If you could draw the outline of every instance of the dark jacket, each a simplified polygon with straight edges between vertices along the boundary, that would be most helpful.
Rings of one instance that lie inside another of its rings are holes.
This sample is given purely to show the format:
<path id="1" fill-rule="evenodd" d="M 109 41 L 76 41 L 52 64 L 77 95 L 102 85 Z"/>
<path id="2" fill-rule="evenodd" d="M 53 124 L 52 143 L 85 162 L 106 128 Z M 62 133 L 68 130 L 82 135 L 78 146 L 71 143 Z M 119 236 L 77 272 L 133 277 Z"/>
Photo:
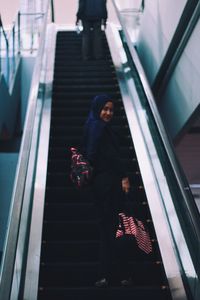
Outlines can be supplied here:
<path id="1" fill-rule="evenodd" d="M 120 178 L 127 177 L 124 166 L 120 157 L 120 148 L 118 140 L 118 136 L 116 132 L 114 132 L 111 126 L 107 124 L 102 130 L 101 137 L 96 140 L 94 133 L 89 130 L 85 136 L 85 142 L 84 153 L 87 158 L 90 162 L 94 168 L 95 174 L 106 173 L 114 174 Z"/>
<path id="2" fill-rule="evenodd" d="M 125 170 L 123 166 L 122 162 L 120 158 L 120 148 L 117 133 L 115 133 L 112 127 L 112 121 L 108 122 L 104 122 L 100 117 L 101 112 L 106 103 L 111 101 L 114 105 L 114 102 L 110 96 L 106 94 L 102 94 L 94 97 L 91 104 L 91 108 L 87 119 L 84 128 L 84 132 L 82 142 L 82 152 L 90 162 L 94 168 L 94 173 L 98 174 L 103 173 L 115 174 L 118 178 L 122 178 L 126 177 Z"/>
<path id="3" fill-rule="evenodd" d="M 77 14 L 77 19 L 79 19 L 87 21 L 96 21 L 107 20 L 107 15 L 106 0 L 79 0 L 79 6 Z"/>

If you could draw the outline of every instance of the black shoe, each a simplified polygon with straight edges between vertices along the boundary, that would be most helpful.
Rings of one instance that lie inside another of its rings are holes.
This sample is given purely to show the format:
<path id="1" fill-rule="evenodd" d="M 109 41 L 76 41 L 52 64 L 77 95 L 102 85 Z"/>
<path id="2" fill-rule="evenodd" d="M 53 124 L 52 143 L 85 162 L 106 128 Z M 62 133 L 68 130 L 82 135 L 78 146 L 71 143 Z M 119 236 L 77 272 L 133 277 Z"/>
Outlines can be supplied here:
<path id="1" fill-rule="evenodd" d="M 101 287 L 99 288 L 103 287 L 107 287 L 108 286 L 108 282 L 106 278 L 103 278 L 95 282 L 95 286 L 97 287 Z"/>
<path id="2" fill-rule="evenodd" d="M 125 287 L 129 287 L 133 285 L 133 281 L 132 278 L 127 278 L 129 279 L 125 279 L 121 280 L 121 286 Z"/>

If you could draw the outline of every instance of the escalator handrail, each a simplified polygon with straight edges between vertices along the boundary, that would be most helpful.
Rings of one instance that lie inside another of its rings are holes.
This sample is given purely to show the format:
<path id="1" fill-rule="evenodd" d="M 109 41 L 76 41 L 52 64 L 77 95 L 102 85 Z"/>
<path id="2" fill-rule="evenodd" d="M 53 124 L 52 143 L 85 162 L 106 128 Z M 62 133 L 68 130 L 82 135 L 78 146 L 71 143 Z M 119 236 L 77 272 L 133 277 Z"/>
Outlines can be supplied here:
<path id="1" fill-rule="evenodd" d="M 123 31 L 125 35 L 128 47 L 129 47 L 130 54 L 138 72 L 139 77 L 143 87 L 145 95 L 148 101 L 150 107 L 161 138 L 170 162 L 174 174 L 180 190 L 183 198 L 184 199 L 184 203 L 188 210 L 190 218 L 190 223 L 194 230 L 196 239 L 197 240 L 193 242 L 198 244 L 195 245 L 200 245 L 200 220 L 198 210 L 194 204 L 194 200 L 191 195 L 191 191 L 188 183 L 185 176 L 180 168 L 174 153 L 173 149 L 163 125 L 157 108 L 155 104 L 155 100 L 150 88 L 149 84 L 144 71 L 131 41 L 130 37 L 126 28 L 126 24 L 121 16 L 120 11 L 115 2 L 115 0 L 112 0 L 114 6 Z"/>
<path id="2" fill-rule="evenodd" d="M 50 1 L 47 0 L 46 11 L 42 28 L 41 33 L 41 42 L 38 51 L 34 69 L 30 92 L 28 102 L 28 106 L 26 116 L 23 138 L 22 139 L 19 156 L 14 186 L 11 203 L 10 212 L 8 223 L 7 233 L 4 244 L 4 248 L 1 265 L 0 276 L 0 299 L 9 300 L 11 290 L 14 266 L 16 257 L 16 251 L 18 239 L 18 236 L 21 218 L 21 211 L 23 203 L 23 199 L 25 186 L 30 152 L 33 132 L 34 121 L 37 104 L 38 91 L 39 91 L 40 76 L 42 65 L 42 59 L 45 43 L 45 37 L 48 19 L 48 13 Z"/>

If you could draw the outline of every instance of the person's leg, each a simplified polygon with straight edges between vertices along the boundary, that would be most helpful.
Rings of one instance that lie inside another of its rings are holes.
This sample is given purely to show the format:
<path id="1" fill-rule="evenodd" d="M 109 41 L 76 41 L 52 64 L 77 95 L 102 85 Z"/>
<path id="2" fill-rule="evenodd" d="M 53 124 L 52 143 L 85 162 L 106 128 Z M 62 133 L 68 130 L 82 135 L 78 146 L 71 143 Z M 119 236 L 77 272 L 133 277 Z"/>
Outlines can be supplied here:
<path id="1" fill-rule="evenodd" d="M 93 54 L 95 59 L 101 59 L 103 58 L 103 54 L 102 39 L 101 20 L 93 23 Z"/>
<path id="2" fill-rule="evenodd" d="M 99 226 L 100 238 L 100 250 L 99 254 L 100 264 L 100 270 L 101 278 L 106 278 L 109 282 L 112 277 L 112 270 L 115 254 L 116 249 L 115 248 L 115 240 L 116 232 L 118 224 L 118 203 L 117 199 L 118 195 L 114 191 L 119 189 L 116 188 L 116 181 L 108 174 L 104 173 L 104 174 L 98 176 L 95 181 L 94 186 L 94 191 L 98 222 Z M 96 286 L 102 286 L 100 282 L 100 284 Z"/>
<path id="3" fill-rule="evenodd" d="M 129 260 L 133 258 L 134 256 L 136 259 L 136 248 L 137 246 L 135 240 L 130 237 L 123 236 L 125 237 L 118 238 L 116 241 L 116 251 L 118 264 L 117 265 L 117 271 L 119 280 L 123 286 L 132 284 L 133 272 L 133 270 L 131 270 L 131 265 Z"/>
<path id="4" fill-rule="evenodd" d="M 82 57 L 84 60 L 88 60 L 90 58 L 91 46 L 91 26 L 90 22 L 84 21 L 82 21 L 83 26 L 82 39 Z"/>
<path id="5" fill-rule="evenodd" d="M 109 202 L 105 201 L 103 205 L 104 205 L 104 210 L 102 218 L 100 219 L 99 226 L 101 241 L 100 256 L 101 268 L 101 272 L 102 276 L 107 278 L 110 282 L 111 281 L 113 273 L 113 264 L 115 260 L 115 238 L 118 220 L 118 215 L 112 208 Z"/>

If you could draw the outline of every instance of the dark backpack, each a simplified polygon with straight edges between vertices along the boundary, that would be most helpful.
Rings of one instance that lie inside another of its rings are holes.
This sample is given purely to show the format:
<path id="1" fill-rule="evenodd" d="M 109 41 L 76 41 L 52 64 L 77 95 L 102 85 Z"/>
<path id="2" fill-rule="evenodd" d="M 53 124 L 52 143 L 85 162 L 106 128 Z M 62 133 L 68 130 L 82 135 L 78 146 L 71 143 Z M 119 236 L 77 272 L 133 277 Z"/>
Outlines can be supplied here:
<path id="1" fill-rule="evenodd" d="M 92 176 L 92 168 L 90 164 L 87 159 L 85 159 L 81 153 L 77 150 L 77 148 L 72 147 L 70 148 L 71 152 L 71 164 L 70 177 L 73 183 L 77 188 L 81 188 L 87 185 L 91 182 Z"/>

